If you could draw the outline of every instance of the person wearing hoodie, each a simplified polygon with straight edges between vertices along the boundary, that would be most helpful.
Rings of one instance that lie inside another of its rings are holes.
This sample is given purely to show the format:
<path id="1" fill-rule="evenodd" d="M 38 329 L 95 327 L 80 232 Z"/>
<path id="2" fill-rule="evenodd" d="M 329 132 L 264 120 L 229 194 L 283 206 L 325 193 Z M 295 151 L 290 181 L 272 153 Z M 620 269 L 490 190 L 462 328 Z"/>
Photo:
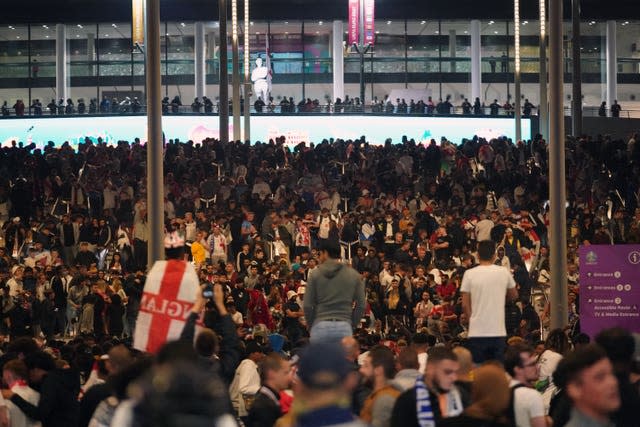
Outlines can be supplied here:
<path id="1" fill-rule="evenodd" d="M 77 399 L 80 389 L 80 377 L 78 371 L 68 366 L 61 368 L 56 368 L 56 362 L 51 355 L 43 351 L 36 351 L 26 357 L 25 362 L 29 370 L 30 386 L 40 392 L 40 400 L 37 406 L 28 402 L 20 396 L 7 390 L 3 390 L 3 396 L 14 404 L 28 417 L 42 423 L 42 427 L 67 427 L 76 425 L 79 407 Z"/>
<path id="2" fill-rule="evenodd" d="M 354 269 L 338 261 L 340 254 L 340 248 L 337 242 L 323 241 L 319 251 L 319 257 L 321 264 L 314 272 L 309 275 L 304 302 L 304 312 L 307 324 L 311 325 L 310 334 L 310 342 L 339 342 L 343 337 L 352 335 L 353 329 L 359 322 L 364 313 L 365 305 L 365 291 L 364 284 L 358 272 Z"/>

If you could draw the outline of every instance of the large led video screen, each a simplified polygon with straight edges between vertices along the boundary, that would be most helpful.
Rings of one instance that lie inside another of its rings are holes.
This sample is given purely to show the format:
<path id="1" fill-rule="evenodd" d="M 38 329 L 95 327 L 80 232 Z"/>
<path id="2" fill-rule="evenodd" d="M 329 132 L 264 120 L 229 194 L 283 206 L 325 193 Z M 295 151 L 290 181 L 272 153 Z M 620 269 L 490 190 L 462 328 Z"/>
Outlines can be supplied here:
<path id="1" fill-rule="evenodd" d="M 287 143 L 294 145 L 302 141 L 317 143 L 330 138 L 355 139 L 364 135 L 371 144 L 384 144 L 389 137 L 393 143 L 401 142 L 403 136 L 425 144 L 434 138 L 438 144 L 442 136 L 457 144 L 464 138 L 470 138 L 476 135 L 489 139 L 501 136 L 515 138 L 515 120 L 511 118 L 465 117 L 428 117 L 361 115 L 257 115 L 251 117 L 251 140 L 265 142 L 284 135 Z M 146 143 L 146 116 L 88 116 L 84 117 L 38 118 L 5 119 L 0 121 L 0 141 L 4 147 L 14 142 L 33 143 L 40 148 L 52 140 L 56 146 L 68 141 L 73 147 L 88 137 L 95 141 L 100 137 L 106 143 L 113 144 L 122 140 L 131 141 L 137 137 Z M 199 142 L 208 137 L 215 138 L 219 136 L 219 120 L 217 116 L 194 115 L 170 115 L 163 117 L 163 130 L 166 140 L 172 139 Z M 522 119 L 522 136 L 528 140 L 531 136 L 531 119 Z M 231 125 L 229 134 L 234 135 Z"/>

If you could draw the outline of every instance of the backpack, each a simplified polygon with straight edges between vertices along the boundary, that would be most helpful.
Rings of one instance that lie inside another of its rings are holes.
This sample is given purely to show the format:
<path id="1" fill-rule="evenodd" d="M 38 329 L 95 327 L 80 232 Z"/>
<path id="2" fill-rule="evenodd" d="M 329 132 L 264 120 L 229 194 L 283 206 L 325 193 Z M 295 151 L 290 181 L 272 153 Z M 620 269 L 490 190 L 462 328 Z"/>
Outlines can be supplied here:
<path id="1" fill-rule="evenodd" d="M 515 390 L 522 387 L 527 387 L 523 384 L 517 384 L 510 388 L 510 401 L 509 406 L 507 410 L 506 417 L 508 421 L 508 425 L 512 426 L 516 426 L 515 405 Z"/>

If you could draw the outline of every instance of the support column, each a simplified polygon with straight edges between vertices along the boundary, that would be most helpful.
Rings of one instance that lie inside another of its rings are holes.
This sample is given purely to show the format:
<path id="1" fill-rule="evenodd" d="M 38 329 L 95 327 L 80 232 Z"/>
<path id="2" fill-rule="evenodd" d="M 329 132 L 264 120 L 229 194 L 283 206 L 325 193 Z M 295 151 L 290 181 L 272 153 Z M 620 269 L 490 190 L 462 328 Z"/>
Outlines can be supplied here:
<path id="1" fill-rule="evenodd" d="M 449 57 L 453 59 L 451 60 L 450 64 L 450 72 L 456 72 L 457 61 L 455 61 L 456 55 L 456 30 L 452 29 L 453 30 L 449 30 Z"/>
<path id="2" fill-rule="evenodd" d="M 194 26 L 195 27 L 194 34 L 195 38 L 194 47 L 194 57 L 195 93 L 195 97 L 202 99 L 202 97 L 206 95 L 206 66 L 205 57 L 206 53 L 205 44 L 205 27 L 203 22 L 196 22 Z"/>
<path id="3" fill-rule="evenodd" d="M 482 99 L 481 94 L 482 81 L 481 72 L 481 41 L 480 20 L 472 20 L 470 25 L 471 43 L 471 103 L 477 97 Z"/>
<path id="4" fill-rule="evenodd" d="M 68 83 L 69 79 L 68 66 L 68 56 L 66 38 L 66 28 L 64 24 L 57 24 L 56 27 L 56 94 L 57 100 L 62 99 L 66 101 L 68 97 L 69 87 Z"/>
<path id="5" fill-rule="evenodd" d="M 567 280 L 566 276 L 567 266 L 566 194 L 564 120 L 563 102 L 563 5 L 561 0 L 550 0 L 549 13 L 549 101 L 550 108 L 549 123 L 549 180 L 550 214 L 549 243 L 551 250 L 550 254 L 551 294 L 550 299 L 551 329 L 562 328 L 567 325 L 568 320 L 567 305 Z"/>
<path id="6" fill-rule="evenodd" d="M 538 112 L 539 116 L 539 133 L 545 137 L 543 138 L 548 138 L 548 123 L 549 117 L 547 83 L 547 63 L 546 40 L 546 9 L 545 0 L 539 0 L 540 18 L 539 61 L 540 70 L 539 71 L 539 108 Z"/>
<path id="7" fill-rule="evenodd" d="M 164 197 L 163 174 L 163 147 L 162 114 L 161 54 L 160 31 L 160 0 L 146 0 L 146 35 L 145 39 L 146 65 L 147 133 L 147 208 L 149 237 L 148 242 L 148 267 L 150 268 L 156 261 L 165 259 L 164 250 Z"/>
<path id="8" fill-rule="evenodd" d="M 239 49 L 237 11 L 237 0 L 232 0 L 232 96 L 233 118 L 233 140 L 237 141 L 241 139 L 240 102 L 240 86 L 239 63 Z"/>
<path id="9" fill-rule="evenodd" d="M 344 26 L 342 21 L 337 20 L 333 22 L 332 42 L 333 74 L 333 96 L 332 103 L 338 98 L 344 99 L 344 53 L 343 40 Z"/>
<path id="10" fill-rule="evenodd" d="M 227 40 L 227 0 L 219 0 L 219 39 L 220 43 L 219 66 L 220 69 L 219 74 L 219 133 L 220 141 L 224 143 L 228 142 L 229 138 L 229 133 L 228 129 L 229 125 L 228 90 L 228 63 Z"/>
<path id="11" fill-rule="evenodd" d="M 580 0 L 572 0 L 572 107 L 571 111 L 572 119 L 572 136 L 579 137 L 582 133 L 582 94 L 581 87 L 582 83 L 581 76 L 581 57 L 580 48 L 581 44 L 580 37 Z"/>
<path id="12" fill-rule="evenodd" d="M 94 73 L 94 66 L 93 62 L 94 62 L 96 57 L 96 53 L 95 34 L 91 33 L 87 33 L 87 51 L 88 71 L 88 75 L 93 77 Z"/>
<path id="13" fill-rule="evenodd" d="M 521 24 L 520 19 L 520 9 L 519 11 L 520 0 L 514 0 L 514 52 L 515 56 L 514 61 L 514 87 L 515 95 L 514 106 L 515 128 L 515 137 L 516 141 L 521 141 L 521 122 L 522 118 L 521 99 L 521 80 L 520 57 L 520 28 Z"/>
<path id="14" fill-rule="evenodd" d="M 606 86 L 607 84 L 606 93 L 606 100 L 609 110 L 614 100 L 617 100 L 617 59 L 616 26 L 616 21 L 610 20 L 606 22 Z"/>

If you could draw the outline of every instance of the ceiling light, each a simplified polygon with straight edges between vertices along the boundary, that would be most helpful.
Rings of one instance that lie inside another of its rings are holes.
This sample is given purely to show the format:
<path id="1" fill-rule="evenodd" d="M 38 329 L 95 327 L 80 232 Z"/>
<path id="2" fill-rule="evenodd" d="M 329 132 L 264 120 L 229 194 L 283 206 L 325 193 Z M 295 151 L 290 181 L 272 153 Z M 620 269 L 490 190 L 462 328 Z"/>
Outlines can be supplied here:
<path id="1" fill-rule="evenodd" d="M 284 21 L 284 24 L 287 25 L 290 23 L 288 21 Z"/>
<path id="2" fill-rule="evenodd" d="M 21 37 L 20 36 L 16 36 L 16 39 L 20 39 Z"/>
<path id="3" fill-rule="evenodd" d="M 392 21 L 390 19 L 388 22 L 387 20 L 387 25 L 391 25 Z"/>
<path id="4" fill-rule="evenodd" d="M 323 21 L 319 21 L 318 23 L 319 25 L 323 25 Z"/>
<path id="5" fill-rule="evenodd" d="M 498 31 L 494 31 L 494 34 L 499 34 L 499 32 Z"/>
<path id="6" fill-rule="evenodd" d="M 113 28 L 117 28 L 117 26 L 114 22 L 112 25 Z"/>
<path id="7" fill-rule="evenodd" d="M 464 34 L 468 34 L 468 31 L 466 30 L 465 29 Z"/>
<path id="8" fill-rule="evenodd" d="M 285 35 L 288 35 L 289 33 L 290 32 L 285 32 Z"/>
<path id="9" fill-rule="evenodd" d="M 250 25 L 253 26 L 254 24 L 253 20 L 252 22 L 251 20 Z"/>
<path id="10" fill-rule="evenodd" d="M 319 31 L 316 31 L 316 34 L 319 34 Z"/>
<path id="11" fill-rule="evenodd" d="M 489 22 L 489 23 L 487 24 L 492 25 L 496 22 L 492 20 L 490 21 Z"/>
<path id="12" fill-rule="evenodd" d="M 45 38 L 47 39 L 51 36 L 48 35 L 46 35 Z"/>
<path id="13" fill-rule="evenodd" d="M 80 24 L 77 24 L 77 27 L 81 29 L 84 27 Z"/>
<path id="14" fill-rule="evenodd" d="M 186 25 L 183 21 L 180 25 L 182 26 L 180 27 L 186 27 Z"/>
<path id="15" fill-rule="evenodd" d="M 42 25 L 42 28 L 46 29 L 50 28 L 46 25 Z"/>
<path id="16" fill-rule="evenodd" d="M 78 34 L 77 33 L 76 38 L 79 38 L 81 36 Z"/>
<path id="17" fill-rule="evenodd" d="M 421 25 L 425 25 L 426 23 L 427 22 L 423 20 L 422 22 L 421 20 Z"/>
<path id="18" fill-rule="evenodd" d="M 109 34 L 105 34 L 104 37 L 109 37 Z"/>
<path id="19" fill-rule="evenodd" d="M 257 32 L 254 34 L 259 35 L 260 35 L 260 32 Z"/>
<path id="20" fill-rule="evenodd" d="M 380 31 L 378 30 L 374 32 L 377 34 L 380 34 Z M 347 31 L 347 33 L 348 33 L 348 32 Z"/>
<path id="21" fill-rule="evenodd" d="M 439 31 L 437 30 L 436 29 L 435 34 L 439 34 Z"/>

